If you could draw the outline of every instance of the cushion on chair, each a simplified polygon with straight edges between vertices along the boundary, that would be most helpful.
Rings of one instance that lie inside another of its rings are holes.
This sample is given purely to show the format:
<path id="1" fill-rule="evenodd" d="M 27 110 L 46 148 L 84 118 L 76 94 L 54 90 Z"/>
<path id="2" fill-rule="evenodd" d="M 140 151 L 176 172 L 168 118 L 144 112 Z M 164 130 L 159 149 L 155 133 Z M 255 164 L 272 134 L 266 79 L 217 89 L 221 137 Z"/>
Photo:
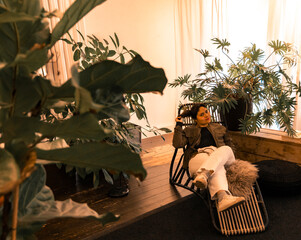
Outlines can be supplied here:
<path id="1" fill-rule="evenodd" d="M 225 165 L 227 180 L 228 180 L 229 190 L 234 196 L 242 196 L 246 198 L 250 195 L 252 187 L 258 177 L 258 170 L 256 166 L 249 162 L 237 159 L 235 162 L 230 165 L 226 166 Z"/>
<path id="2" fill-rule="evenodd" d="M 301 190 L 301 167 L 297 164 L 292 162 L 281 160 L 265 160 L 260 162 L 256 163 L 259 169 L 259 179 L 258 181 L 262 187 L 272 192 L 292 192 Z"/>

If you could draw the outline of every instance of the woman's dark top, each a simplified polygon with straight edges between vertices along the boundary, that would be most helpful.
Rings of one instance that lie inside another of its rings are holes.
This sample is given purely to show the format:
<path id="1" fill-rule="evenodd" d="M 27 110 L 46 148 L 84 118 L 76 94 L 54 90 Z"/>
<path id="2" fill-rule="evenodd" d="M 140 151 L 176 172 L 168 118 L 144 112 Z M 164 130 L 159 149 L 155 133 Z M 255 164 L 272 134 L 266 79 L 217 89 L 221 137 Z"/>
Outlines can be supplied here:
<path id="1" fill-rule="evenodd" d="M 204 127 L 202 128 L 201 129 L 201 139 L 200 144 L 195 147 L 196 149 L 210 146 L 215 146 L 216 148 L 216 144 L 212 135 L 208 129 L 209 128 Z"/>

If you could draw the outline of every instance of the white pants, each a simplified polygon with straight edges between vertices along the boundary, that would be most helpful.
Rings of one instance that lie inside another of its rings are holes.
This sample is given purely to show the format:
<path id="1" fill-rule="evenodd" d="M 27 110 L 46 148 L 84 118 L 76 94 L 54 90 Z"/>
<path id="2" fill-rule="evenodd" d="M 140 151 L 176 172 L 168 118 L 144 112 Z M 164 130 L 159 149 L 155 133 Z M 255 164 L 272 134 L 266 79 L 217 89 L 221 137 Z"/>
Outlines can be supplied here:
<path id="1" fill-rule="evenodd" d="M 221 190 L 227 191 L 229 193 L 227 180 L 226 175 L 226 171 L 224 167 L 225 165 L 229 165 L 235 161 L 235 157 L 232 149 L 228 146 L 222 146 L 218 148 L 212 146 L 209 147 L 202 148 L 198 150 L 199 153 L 193 158 L 189 162 L 189 169 L 190 175 L 194 177 L 199 172 L 205 169 L 208 170 L 213 170 L 213 174 L 211 176 L 208 180 L 208 187 L 212 200 L 216 199 L 216 193 Z"/>

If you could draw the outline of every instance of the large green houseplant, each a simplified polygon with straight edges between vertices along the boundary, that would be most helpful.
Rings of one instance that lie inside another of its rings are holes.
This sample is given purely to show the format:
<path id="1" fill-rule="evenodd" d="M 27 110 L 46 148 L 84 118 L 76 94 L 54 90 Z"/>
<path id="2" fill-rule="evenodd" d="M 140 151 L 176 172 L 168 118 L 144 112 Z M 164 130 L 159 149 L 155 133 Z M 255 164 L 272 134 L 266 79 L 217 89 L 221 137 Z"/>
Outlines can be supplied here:
<path id="1" fill-rule="evenodd" d="M 237 107 L 240 101 L 246 106 L 245 111 L 241 117 L 239 129 L 244 133 L 251 133 L 259 131 L 262 125 L 266 125 L 270 126 L 275 123 L 291 136 L 295 134 L 293 127 L 294 112 L 296 105 L 296 94 L 301 94 L 301 85 L 294 84 L 291 78 L 287 72 L 296 64 L 298 54 L 293 45 L 282 41 L 271 41 L 268 44 L 271 49 L 271 53 L 266 57 L 264 51 L 260 49 L 254 44 L 240 52 L 239 58 L 235 61 L 229 56 L 229 49 L 230 43 L 226 40 L 221 40 L 215 37 L 212 42 L 226 57 L 229 61 L 228 65 L 223 67 L 220 58 L 211 56 L 207 50 L 196 50 L 202 55 L 205 65 L 204 72 L 198 74 L 196 79 L 190 79 L 190 74 L 183 77 L 178 77 L 174 82 L 170 84 L 171 87 L 184 86 L 185 90 L 182 92 L 182 96 L 194 102 L 205 102 L 219 110 L 223 120 L 228 119 L 224 116 L 229 112 Z"/>
<path id="2" fill-rule="evenodd" d="M 37 70 L 46 64 L 49 59 L 48 50 L 78 21 L 96 6 L 104 2 L 104 0 L 76 0 L 65 13 L 51 33 L 47 23 L 47 18 L 54 17 L 56 13 L 49 13 L 40 8 L 40 0 L 24 0 L 16 1 L 0 0 L 0 142 L 0 229 L 1 239 L 16 239 L 16 234 L 19 239 L 30 239 L 34 238 L 33 232 L 43 225 L 48 219 L 58 217 L 92 217 L 98 219 L 104 224 L 118 218 L 113 214 L 104 214 L 100 215 L 85 205 L 76 203 L 69 200 L 60 202 L 54 200 L 53 193 L 45 184 L 45 171 L 42 165 L 38 163 L 40 159 L 81 167 L 102 168 L 117 172 L 122 171 L 133 175 L 142 180 L 147 176 L 138 154 L 119 144 L 106 143 L 106 139 L 112 135 L 111 130 L 99 124 L 101 119 L 111 118 L 118 122 L 126 122 L 129 118 L 129 111 L 123 102 L 123 94 L 131 93 L 158 92 L 162 93 L 167 81 L 163 70 L 153 67 L 137 55 L 132 61 L 126 64 L 121 64 L 114 61 L 103 61 L 93 65 L 80 72 L 74 67 L 72 71 L 72 78 L 60 87 L 53 87 L 49 80 L 37 74 Z M 72 117 L 62 120 L 45 121 L 45 109 L 63 110 L 66 105 L 75 102 L 75 109 Z M 64 139 L 86 139 L 93 140 L 65 148 L 50 149 L 42 148 L 41 143 L 50 139 L 57 141 Z"/>
<path id="3" fill-rule="evenodd" d="M 122 45 L 116 33 L 112 36 L 109 36 L 109 40 L 105 39 L 105 38 L 101 40 L 93 34 L 85 37 L 78 29 L 77 31 L 79 35 L 79 40 L 75 41 L 73 37 L 68 33 L 68 37 L 61 39 L 72 46 L 73 56 L 73 60 L 78 63 L 78 67 L 79 71 L 82 71 L 94 64 L 107 60 L 113 60 L 125 64 L 128 59 L 133 60 L 138 54 L 137 52 Z M 145 127 L 129 122 L 117 122 L 110 118 L 102 120 L 101 124 L 113 132 L 112 136 L 109 140 L 114 143 L 121 143 L 137 152 L 141 152 L 141 133 L 145 135 L 145 131 L 150 132 L 157 136 L 159 133 L 164 141 L 164 137 L 161 134 L 161 132 L 170 132 L 170 130 L 166 128 L 161 128 L 151 127 L 148 119 L 143 96 L 139 93 L 127 93 L 123 95 L 125 103 L 129 110 L 131 116 L 135 115 L 138 120 L 145 120 L 146 124 Z M 91 173 L 91 169 L 82 169 L 76 168 L 76 172 L 84 179 L 85 175 Z M 97 186 L 99 182 L 99 170 L 95 169 L 94 168 L 93 173 L 94 186 Z M 111 177 L 103 168 L 102 171 L 105 175 L 107 180 L 112 184 L 116 176 Z M 73 168 L 70 166 L 66 166 L 66 171 L 69 171 Z M 69 108 L 69 113 L 73 113 L 73 107 Z M 77 139 L 76 141 L 82 141 Z"/>

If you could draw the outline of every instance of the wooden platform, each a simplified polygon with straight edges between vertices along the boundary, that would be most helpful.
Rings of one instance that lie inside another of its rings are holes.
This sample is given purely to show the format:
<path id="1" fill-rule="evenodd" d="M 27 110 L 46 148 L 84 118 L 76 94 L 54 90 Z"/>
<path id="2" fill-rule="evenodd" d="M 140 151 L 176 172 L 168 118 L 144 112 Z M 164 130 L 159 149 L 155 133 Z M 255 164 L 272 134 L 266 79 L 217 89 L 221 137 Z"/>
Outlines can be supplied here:
<path id="1" fill-rule="evenodd" d="M 93 209 L 100 213 L 111 212 L 122 215 L 119 221 L 103 226 L 95 220 L 84 219 L 55 219 L 48 222 L 36 235 L 40 239 L 46 240 L 61 239 L 67 240 L 86 239 L 97 239 L 107 233 L 117 228 L 131 223 L 148 214 L 152 211 L 192 195 L 189 191 L 172 187 L 169 183 L 169 164 L 173 154 L 174 149 L 171 144 L 172 138 L 172 134 L 165 134 L 165 141 L 158 136 L 142 140 L 143 153 L 141 154 L 143 162 L 148 174 L 146 179 L 139 185 L 135 178 L 130 178 L 129 182 L 130 192 L 128 196 L 121 198 L 110 198 L 107 194 L 112 185 L 104 183 L 96 189 L 92 188 L 92 181 L 81 181 L 75 177 L 67 177 L 63 171 L 58 171 L 55 165 L 47 169 L 49 173 L 56 177 L 50 177 L 46 184 L 52 187 L 56 200 L 63 200 L 69 198 L 77 202 L 85 202 Z"/>
<path id="2" fill-rule="evenodd" d="M 181 188 L 174 188 L 169 183 L 169 166 L 174 150 L 171 144 L 173 133 L 163 135 L 166 141 L 162 140 L 160 136 L 153 137 L 142 140 L 142 147 L 144 150 L 141 155 L 143 163 L 148 173 L 146 180 L 139 185 L 135 178 L 130 178 L 129 182 L 130 192 L 128 196 L 121 198 L 112 198 L 108 197 L 108 191 L 113 186 L 104 182 L 98 188 L 94 189 L 92 185 L 92 179 L 86 181 L 82 181 L 75 177 L 67 177 L 63 171 L 59 171 L 55 165 L 47 169 L 51 177 L 48 178 L 47 183 L 52 189 L 57 200 L 63 200 L 70 198 L 77 202 L 86 203 L 99 213 L 111 212 L 122 215 L 120 220 L 114 223 L 109 224 L 104 227 L 95 220 L 67 218 L 69 219 L 55 219 L 50 221 L 36 234 L 39 239 L 47 240 L 60 239 L 68 240 L 85 239 L 97 239 L 109 232 L 115 229 L 131 223 L 146 216 L 151 212 L 168 205 L 192 196 L 191 192 Z M 293 161 L 299 160 L 301 139 L 287 140 L 285 136 L 274 136 L 270 136 L 263 131 L 259 134 L 248 136 L 233 132 L 232 137 L 239 150 L 237 157 L 252 162 L 268 159 L 268 157 L 277 158 L 282 157 L 284 160 Z"/>
<path id="3" fill-rule="evenodd" d="M 278 159 L 293 162 L 301 165 L 301 138 L 294 138 L 290 137 L 285 133 L 280 131 L 267 129 L 262 129 L 257 134 L 244 135 L 239 132 L 230 132 L 232 140 L 236 147 L 236 157 L 242 159 L 249 161 L 254 163 L 259 161 L 266 160 Z"/>

